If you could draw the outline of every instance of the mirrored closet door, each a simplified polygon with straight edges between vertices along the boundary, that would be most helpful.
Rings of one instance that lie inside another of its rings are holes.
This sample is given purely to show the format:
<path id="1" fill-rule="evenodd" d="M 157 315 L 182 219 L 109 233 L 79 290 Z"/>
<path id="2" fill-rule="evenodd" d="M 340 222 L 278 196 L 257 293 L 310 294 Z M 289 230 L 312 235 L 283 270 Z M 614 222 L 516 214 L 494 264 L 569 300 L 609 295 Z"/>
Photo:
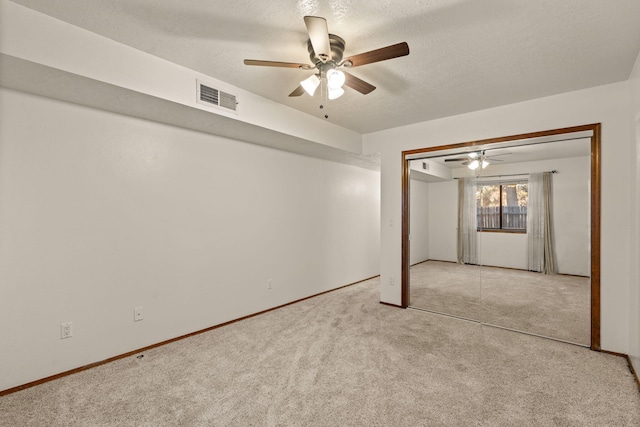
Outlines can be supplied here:
<path id="1" fill-rule="evenodd" d="M 587 346 L 591 344 L 591 163 L 592 138 L 587 132 L 469 147 L 456 147 L 430 151 L 409 160 L 409 280 L 408 305 L 412 307 Z"/>

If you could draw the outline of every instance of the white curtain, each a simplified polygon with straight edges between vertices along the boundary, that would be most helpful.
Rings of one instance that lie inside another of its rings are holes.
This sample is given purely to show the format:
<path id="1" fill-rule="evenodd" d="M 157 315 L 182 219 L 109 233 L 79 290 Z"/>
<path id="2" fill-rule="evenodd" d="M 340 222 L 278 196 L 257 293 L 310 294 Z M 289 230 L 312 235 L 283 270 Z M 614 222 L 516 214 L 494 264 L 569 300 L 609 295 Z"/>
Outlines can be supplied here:
<path id="1" fill-rule="evenodd" d="M 460 178 L 458 182 L 458 245 L 457 249 L 458 255 L 458 262 L 462 264 L 478 264 L 477 243 L 477 219 L 476 196 L 476 178 Z"/>
<path id="2" fill-rule="evenodd" d="M 556 272 L 553 240 L 552 219 L 552 196 L 551 191 L 552 187 L 551 174 L 549 171 L 544 173 L 536 173 L 530 174 L 528 184 L 527 226 L 528 248 L 528 267 L 529 271 L 542 272 L 546 274 L 552 274 Z"/>

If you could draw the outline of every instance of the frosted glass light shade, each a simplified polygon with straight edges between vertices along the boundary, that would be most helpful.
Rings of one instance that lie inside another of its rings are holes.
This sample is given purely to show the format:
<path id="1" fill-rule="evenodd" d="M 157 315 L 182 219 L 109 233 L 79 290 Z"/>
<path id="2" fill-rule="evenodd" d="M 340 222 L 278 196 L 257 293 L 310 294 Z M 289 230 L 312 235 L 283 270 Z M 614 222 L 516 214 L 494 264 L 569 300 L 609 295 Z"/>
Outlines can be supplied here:
<path id="1" fill-rule="evenodd" d="M 332 89 L 333 88 L 328 88 L 328 98 L 329 100 L 333 100 L 338 98 L 344 94 L 344 89 L 340 88 Z"/>
<path id="2" fill-rule="evenodd" d="M 473 160 L 468 166 L 469 169 L 473 170 L 477 169 L 480 165 L 480 162 L 477 160 Z"/>
<path id="3" fill-rule="evenodd" d="M 335 69 L 332 69 L 327 72 L 326 76 L 327 80 L 327 85 L 329 89 L 340 89 L 345 82 L 345 76 L 343 72 Z"/>
<path id="4" fill-rule="evenodd" d="M 482 160 L 482 169 L 486 168 L 489 164 L 490 163 L 486 160 Z"/>
<path id="5" fill-rule="evenodd" d="M 300 82 L 300 84 L 307 93 L 311 96 L 313 96 L 316 90 L 320 83 L 320 79 L 315 75 L 313 75 Z"/>

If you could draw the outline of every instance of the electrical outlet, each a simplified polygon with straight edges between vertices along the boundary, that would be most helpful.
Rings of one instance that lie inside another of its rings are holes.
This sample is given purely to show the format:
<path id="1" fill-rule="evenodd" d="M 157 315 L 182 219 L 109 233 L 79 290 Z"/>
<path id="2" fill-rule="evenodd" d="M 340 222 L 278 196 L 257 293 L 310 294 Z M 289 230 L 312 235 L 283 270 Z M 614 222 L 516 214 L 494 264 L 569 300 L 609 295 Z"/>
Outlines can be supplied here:
<path id="1" fill-rule="evenodd" d="M 272 289 L 272 279 L 268 279 L 270 280 L 267 280 L 267 289 Z"/>
<path id="2" fill-rule="evenodd" d="M 139 306 L 134 308 L 134 322 L 135 322 L 143 320 L 143 306 Z"/>
<path id="3" fill-rule="evenodd" d="M 393 277 L 389 277 L 389 285 L 393 285 L 395 284 L 394 279 Z"/>
<path id="4" fill-rule="evenodd" d="M 71 338 L 73 335 L 73 331 L 72 322 L 64 322 L 66 323 L 61 323 L 60 336 L 61 339 Z"/>

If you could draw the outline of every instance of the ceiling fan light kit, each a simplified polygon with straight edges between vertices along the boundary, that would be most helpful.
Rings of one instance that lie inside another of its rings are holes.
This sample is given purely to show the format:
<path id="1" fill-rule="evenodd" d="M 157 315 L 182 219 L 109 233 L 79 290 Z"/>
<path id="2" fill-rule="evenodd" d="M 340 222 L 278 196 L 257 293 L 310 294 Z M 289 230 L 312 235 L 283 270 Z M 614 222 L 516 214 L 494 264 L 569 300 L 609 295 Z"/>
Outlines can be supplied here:
<path id="1" fill-rule="evenodd" d="M 343 72 L 335 69 L 330 69 L 327 73 L 327 85 L 329 89 L 338 89 L 342 88 L 342 87 L 345 82 L 345 76 Z"/>
<path id="2" fill-rule="evenodd" d="M 316 74 L 310 76 L 306 79 L 300 82 L 300 84 L 309 95 L 312 96 L 314 95 L 315 91 L 320 84 L 320 80 Z"/>
<path id="3" fill-rule="evenodd" d="M 333 89 L 331 88 L 328 89 L 328 98 L 329 100 L 333 100 L 338 98 L 344 94 L 344 89 L 340 88 Z"/>
<path id="4" fill-rule="evenodd" d="M 483 170 L 484 169 L 489 165 L 489 163 L 486 159 L 482 159 L 481 161 L 477 159 L 474 159 L 468 164 L 468 168 L 472 170 L 477 170 L 480 166 Z"/>
<path id="5" fill-rule="evenodd" d="M 341 37 L 329 33 L 326 19 L 314 16 L 305 16 L 304 21 L 309 37 L 307 44 L 307 48 L 312 65 L 288 62 L 269 61 L 244 59 L 245 65 L 296 68 L 303 70 L 318 70 L 315 74 L 301 81 L 298 87 L 289 94 L 290 98 L 299 96 L 306 92 L 313 97 L 317 89 L 321 85 L 321 94 L 323 99 L 335 100 L 344 94 L 343 86 L 347 86 L 365 95 L 373 91 L 377 87 L 337 68 L 351 68 L 408 55 L 409 51 L 408 43 L 404 42 L 356 55 L 343 59 L 346 43 Z M 322 88 L 326 86 L 326 92 Z M 325 84 L 321 84 L 324 80 Z"/>

